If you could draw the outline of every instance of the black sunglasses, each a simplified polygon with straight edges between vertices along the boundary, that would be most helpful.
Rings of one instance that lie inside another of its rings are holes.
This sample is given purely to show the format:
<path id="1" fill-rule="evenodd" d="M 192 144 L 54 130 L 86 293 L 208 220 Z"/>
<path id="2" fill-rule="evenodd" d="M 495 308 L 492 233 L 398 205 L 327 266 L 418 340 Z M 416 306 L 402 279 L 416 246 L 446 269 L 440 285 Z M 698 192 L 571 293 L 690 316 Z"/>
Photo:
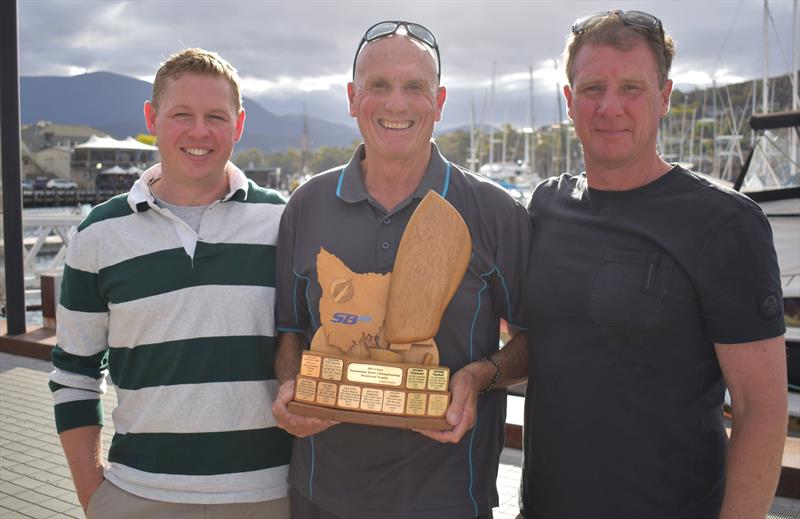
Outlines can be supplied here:
<path id="1" fill-rule="evenodd" d="M 663 25 L 660 19 L 646 12 L 631 10 L 627 11 L 623 10 L 611 10 L 613 11 L 598 12 L 584 16 L 576 20 L 572 26 L 572 33 L 576 34 L 580 34 L 591 28 L 609 15 L 617 15 L 623 23 L 627 25 L 645 30 L 652 33 L 660 33 L 661 39 L 664 39 Z"/>
<path id="2" fill-rule="evenodd" d="M 368 43 L 395 34 L 400 27 L 405 27 L 408 36 L 424 44 L 433 50 L 436 54 L 437 74 L 437 79 L 441 80 L 441 66 L 439 50 L 436 40 L 431 31 L 421 25 L 415 23 L 404 21 L 385 21 L 375 24 L 366 31 L 359 44 L 353 62 L 353 80 L 355 77 L 355 72 L 357 57 L 364 46 Z"/>

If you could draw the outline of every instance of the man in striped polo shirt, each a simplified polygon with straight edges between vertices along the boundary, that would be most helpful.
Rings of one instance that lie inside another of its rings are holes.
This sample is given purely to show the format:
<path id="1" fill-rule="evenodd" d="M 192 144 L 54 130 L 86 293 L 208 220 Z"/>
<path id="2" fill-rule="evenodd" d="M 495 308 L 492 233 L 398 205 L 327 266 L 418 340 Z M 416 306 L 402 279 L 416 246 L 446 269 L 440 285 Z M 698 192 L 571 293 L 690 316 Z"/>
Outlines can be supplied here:
<path id="1" fill-rule="evenodd" d="M 277 193 L 260 189 L 229 161 L 234 145 L 241 136 L 245 118 L 235 69 L 216 54 L 199 49 L 187 49 L 171 56 L 156 73 L 152 97 L 143 107 L 149 132 L 157 137 L 162 161 L 142 174 L 130 191 L 94 208 L 69 242 L 58 314 L 58 344 L 54 350 L 50 387 L 54 394 L 56 422 L 80 502 L 89 518 L 260 517 L 288 517 L 287 476 L 291 437 L 276 426 L 270 410 L 277 387 L 273 371 L 275 332 L 273 312 L 275 247 L 284 201 Z M 100 430 L 103 423 L 101 400 L 109 375 L 117 389 L 118 404 L 113 415 L 115 431 L 105 466 Z"/>

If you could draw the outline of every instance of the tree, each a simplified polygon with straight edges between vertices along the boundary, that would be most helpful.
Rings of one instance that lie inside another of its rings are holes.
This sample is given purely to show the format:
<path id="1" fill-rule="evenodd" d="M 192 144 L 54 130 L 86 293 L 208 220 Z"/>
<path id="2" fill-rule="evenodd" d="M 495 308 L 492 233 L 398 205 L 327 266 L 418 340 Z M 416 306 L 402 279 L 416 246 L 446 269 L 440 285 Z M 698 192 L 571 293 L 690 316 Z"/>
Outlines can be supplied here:
<path id="1" fill-rule="evenodd" d="M 232 162 L 241 169 L 245 169 L 253 167 L 260 167 L 265 165 L 266 161 L 265 155 L 259 148 L 249 148 L 237 153 L 232 158 Z"/>
<path id="2" fill-rule="evenodd" d="M 134 139 L 142 143 L 154 146 L 156 145 L 157 140 L 155 136 L 147 134 L 138 134 Z"/>
<path id="3" fill-rule="evenodd" d="M 314 150 L 309 167 L 312 173 L 316 174 L 346 163 L 351 159 L 354 151 L 354 146 L 346 148 L 342 148 L 327 146 L 323 146 Z"/>

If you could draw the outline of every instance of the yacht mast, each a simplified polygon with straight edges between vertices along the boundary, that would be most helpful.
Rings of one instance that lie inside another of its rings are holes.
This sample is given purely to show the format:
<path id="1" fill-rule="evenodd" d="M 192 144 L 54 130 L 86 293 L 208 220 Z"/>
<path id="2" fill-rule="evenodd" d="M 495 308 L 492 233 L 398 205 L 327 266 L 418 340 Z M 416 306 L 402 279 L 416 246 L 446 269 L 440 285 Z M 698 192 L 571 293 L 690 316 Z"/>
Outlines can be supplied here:
<path id="1" fill-rule="evenodd" d="M 768 80 L 769 70 L 768 61 L 769 57 L 768 50 L 768 25 L 769 15 L 768 0 L 764 0 L 763 5 L 763 68 L 764 66 L 762 84 L 762 113 L 768 113 L 768 99 L 769 95 L 768 90 Z"/>
<path id="2" fill-rule="evenodd" d="M 494 104 L 495 98 L 495 86 L 496 64 L 494 60 L 492 68 L 492 77 L 490 95 L 490 103 L 489 118 L 490 122 L 489 131 L 489 156 L 488 160 L 490 165 L 494 163 L 494 140 L 493 136 L 494 132 L 495 114 L 495 108 Z"/>

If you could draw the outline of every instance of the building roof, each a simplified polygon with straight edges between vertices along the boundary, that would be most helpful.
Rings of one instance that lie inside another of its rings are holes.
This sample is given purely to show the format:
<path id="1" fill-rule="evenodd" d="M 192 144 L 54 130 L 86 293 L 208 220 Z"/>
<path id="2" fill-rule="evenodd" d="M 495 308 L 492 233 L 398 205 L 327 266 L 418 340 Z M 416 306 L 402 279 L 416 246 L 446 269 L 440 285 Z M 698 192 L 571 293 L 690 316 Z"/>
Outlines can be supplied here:
<path id="1" fill-rule="evenodd" d="M 122 149 L 151 151 L 155 151 L 159 148 L 141 142 L 129 137 L 124 140 L 118 140 L 111 137 L 99 137 L 93 134 L 87 141 L 74 147 L 77 149 L 114 149 L 118 150 Z"/>
<path id="2" fill-rule="evenodd" d="M 106 137 L 108 134 L 98 129 L 84 125 L 79 125 L 59 124 L 48 121 L 40 121 L 34 124 L 27 125 L 22 128 L 21 135 L 22 139 L 27 145 L 32 152 L 47 148 L 58 147 L 68 148 L 75 143 L 84 141 L 95 135 Z M 69 144 L 65 145 L 66 140 Z"/>

